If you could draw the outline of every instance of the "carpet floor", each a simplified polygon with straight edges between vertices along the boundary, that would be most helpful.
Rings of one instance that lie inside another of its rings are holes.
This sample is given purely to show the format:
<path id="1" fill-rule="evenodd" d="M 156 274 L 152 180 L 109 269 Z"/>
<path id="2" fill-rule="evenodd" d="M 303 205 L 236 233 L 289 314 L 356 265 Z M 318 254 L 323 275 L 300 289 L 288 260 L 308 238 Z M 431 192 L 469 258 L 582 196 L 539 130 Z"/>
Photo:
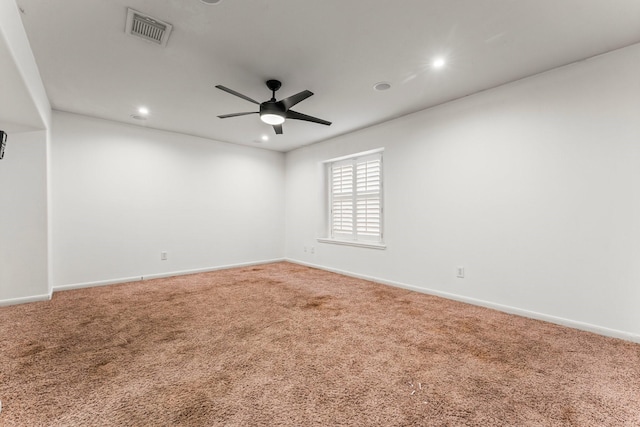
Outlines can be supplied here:
<path id="1" fill-rule="evenodd" d="M 52 301 L 0 308 L 0 426 L 640 426 L 640 345 L 435 297 L 283 262 L 200 274 L 55 293 Z"/>

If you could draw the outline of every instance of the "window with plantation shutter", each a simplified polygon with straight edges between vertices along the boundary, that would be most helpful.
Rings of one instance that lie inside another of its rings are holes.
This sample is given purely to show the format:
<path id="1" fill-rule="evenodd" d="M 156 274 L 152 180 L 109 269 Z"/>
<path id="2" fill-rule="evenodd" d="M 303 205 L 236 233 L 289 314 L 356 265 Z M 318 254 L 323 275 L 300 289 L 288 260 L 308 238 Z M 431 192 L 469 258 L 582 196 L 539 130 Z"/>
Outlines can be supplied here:
<path id="1" fill-rule="evenodd" d="M 381 243 L 383 238 L 382 219 L 382 151 L 371 154 L 359 155 L 330 162 L 327 167 L 329 202 L 329 237 L 338 241 L 357 242 Z"/>

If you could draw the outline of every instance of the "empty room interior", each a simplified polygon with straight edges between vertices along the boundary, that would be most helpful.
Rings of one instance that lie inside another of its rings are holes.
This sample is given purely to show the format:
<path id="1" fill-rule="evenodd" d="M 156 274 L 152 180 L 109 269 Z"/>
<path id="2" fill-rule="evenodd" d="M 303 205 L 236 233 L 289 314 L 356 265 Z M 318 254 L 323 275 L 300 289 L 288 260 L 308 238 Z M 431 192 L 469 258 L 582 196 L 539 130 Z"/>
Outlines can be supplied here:
<path id="1" fill-rule="evenodd" d="M 0 426 L 235 425 L 640 426 L 640 2 L 633 0 L 406 0 L 303 1 L 297 0 L 0 0 L 0 128 L 3 137 L 0 164 Z"/>

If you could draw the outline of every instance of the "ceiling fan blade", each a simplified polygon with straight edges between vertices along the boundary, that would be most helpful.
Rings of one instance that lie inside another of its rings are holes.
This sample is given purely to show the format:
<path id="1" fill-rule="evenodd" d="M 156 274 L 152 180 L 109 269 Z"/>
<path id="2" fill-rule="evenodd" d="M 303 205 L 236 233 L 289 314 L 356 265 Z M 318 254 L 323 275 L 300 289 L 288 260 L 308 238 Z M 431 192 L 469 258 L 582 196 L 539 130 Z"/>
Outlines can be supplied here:
<path id="1" fill-rule="evenodd" d="M 222 119 L 227 118 L 240 116 L 252 114 L 258 114 L 258 112 L 243 112 L 239 113 L 234 113 L 222 115 L 217 116 Z"/>
<path id="2" fill-rule="evenodd" d="M 286 112 L 286 118 L 292 119 L 301 120 L 327 125 L 328 126 L 332 124 L 331 122 L 321 119 L 300 113 L 290 110 Z"/>
<path id="3" fill-rule="evenodd" d="M 273 127 L 275 131 L 276 134 L 283 134 L 283 131 L 281 123 L 280 125 L 273 125 Z"/>
<path id="4" fill-rule="evenodd" d="M 246 100 L 255 104 L 260 104 L 260 103 L 247 96 L 233 90 L 221 85 L 216 85 L 215 87 L 226 92 Z"/>
<path id="5" fill-rule="evenodd" d="M 309 91 L 310 90 L 306 90 L 299 93 L 283 99 L 276 103 L 283 106 L 285 111 L 288 110 L 295 105 L 313 95 L 313 92 Z"/>

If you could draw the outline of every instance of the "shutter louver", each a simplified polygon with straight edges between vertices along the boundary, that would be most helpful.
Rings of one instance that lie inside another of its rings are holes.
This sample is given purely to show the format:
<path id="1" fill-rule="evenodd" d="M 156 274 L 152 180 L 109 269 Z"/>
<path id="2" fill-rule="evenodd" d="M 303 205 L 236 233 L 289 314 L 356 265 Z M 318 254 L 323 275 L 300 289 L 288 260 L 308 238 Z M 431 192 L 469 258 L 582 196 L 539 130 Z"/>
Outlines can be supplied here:
<path id="1" fill-rule="evenodd" d="M 380 193 L 380 172 L 381 170 L 380 159 L 374 159 L 356 163 L 356 170 L 356 227 L 358 236 L 369 236 L 373 237 L 380 236 L 381 229 L 380 224 L 380 210 L 381 206 Z"/>
<path id="2" fill-rule="evenodd" d="M 331 183 L 333 199 L 331 205 L 332 235 L 351 235 L 353 232 L 353 164 L 344 164 L 332 168 Z"/>
<path id="3" fill-rule="evenodd" d="M 381 154 L 377 154 L 348 159 L 331 164 L 330 169 L 330 232 L 332 237 L 351 240 L 382 241 L 382 163 Z"/>

